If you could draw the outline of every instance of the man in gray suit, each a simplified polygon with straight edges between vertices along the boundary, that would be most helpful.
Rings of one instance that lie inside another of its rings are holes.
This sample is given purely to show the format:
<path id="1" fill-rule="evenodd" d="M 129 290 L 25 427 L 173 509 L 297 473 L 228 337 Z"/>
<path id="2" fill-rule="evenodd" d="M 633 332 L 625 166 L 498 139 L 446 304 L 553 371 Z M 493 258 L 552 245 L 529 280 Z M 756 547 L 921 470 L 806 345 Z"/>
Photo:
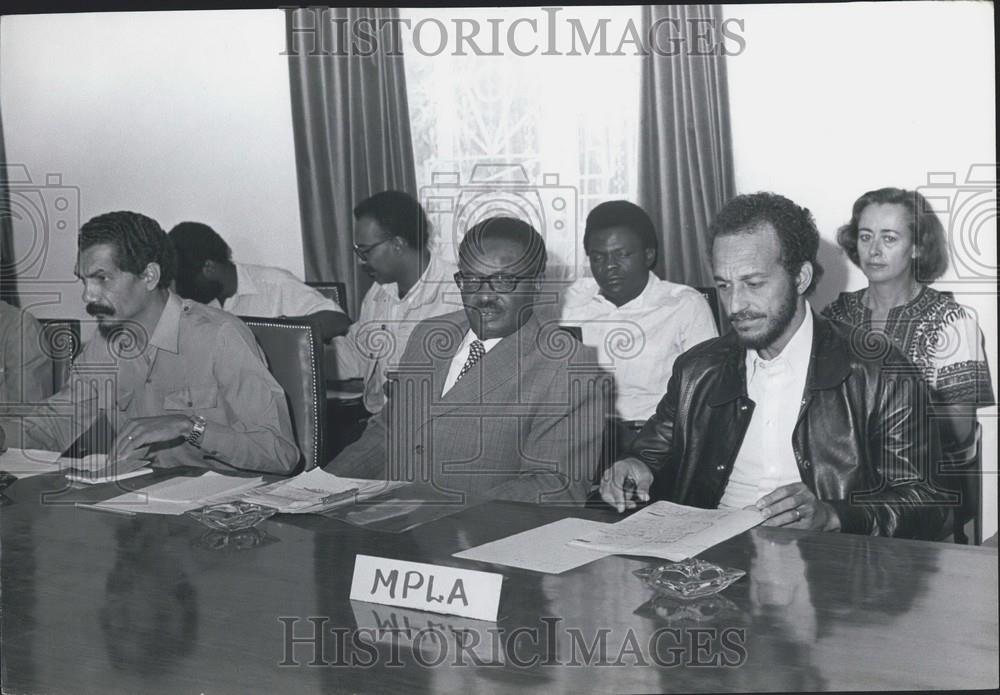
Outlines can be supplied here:
<path id="1" fill-rule="evenodd" d="M 582 505 L 596 476 L 605 419 L 612 391 L 611 376 L 598 368 L 596 353 L 550 323 L 544 324 L 532 310 L 541 285 L 547 259 L 543 238 L 528 224 L 512 218 L 496 217 L 481 222 L 468 231 L 459 248 L 459 271 L 454 275 L 465 310 L 421 321 L 412 333 L 396 374 L 387 385 L 387 407 L 370 423 L 362 438 L 343 451 L 326 469 L 340 476 L 417 481 L 454 500 L 495 499 Z"/>

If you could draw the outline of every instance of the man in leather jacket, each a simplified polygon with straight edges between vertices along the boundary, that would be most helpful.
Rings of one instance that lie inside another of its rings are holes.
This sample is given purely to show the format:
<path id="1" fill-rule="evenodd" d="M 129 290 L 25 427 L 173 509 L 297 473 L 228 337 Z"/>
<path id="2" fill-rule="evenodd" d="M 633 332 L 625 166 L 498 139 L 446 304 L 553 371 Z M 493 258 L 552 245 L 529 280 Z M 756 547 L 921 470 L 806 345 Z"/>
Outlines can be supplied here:
<path id="1" fill-rule="evenodd" d="M 759 509 L 768 526 L 920 538 L 939 538 L 948 518 L 947 494 L 933 486 L 932 464 L 939 460 L 939 447 L 922 381 L 912 365 L 879 334 L 859 334 L 813 313 L 806 298 L 823 272 L 816 259 L 820 238 L 810 212 L 771 192 L 739 196 L 728 203 L 711 226 L 713 276 L 733 328 L 727 335 L 703 343 L 677 358 L 666 394 L 627 453 L 606 472 L 601 487 L 602 498 L 621 512 L 653 497 L 704 508 L 723 506 Z"/>

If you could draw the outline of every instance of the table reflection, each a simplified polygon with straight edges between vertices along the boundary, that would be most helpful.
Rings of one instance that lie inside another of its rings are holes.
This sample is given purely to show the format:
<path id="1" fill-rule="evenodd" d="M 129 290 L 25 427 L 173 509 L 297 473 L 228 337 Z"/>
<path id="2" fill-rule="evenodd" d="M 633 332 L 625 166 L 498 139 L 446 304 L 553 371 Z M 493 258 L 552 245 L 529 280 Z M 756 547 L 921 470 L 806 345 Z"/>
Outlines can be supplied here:
<path id="1" fill-rule="evenodd" d="M 109 661 L 115 669 L 148 677 L 161 675 L 170 670 L 195 647 L 198 630 L 198 605 L 197 592 L 186 567 L 190 564 L 184 552 L 188 545 L 186 533 L 178 540 L 178 535 L 165 518 L 140 519 L 118 527 L 115 532 L 116 546 L 115 562 L 107 576 L 104 601 L 99 613 L 99 623 L 106 645 Z"/>

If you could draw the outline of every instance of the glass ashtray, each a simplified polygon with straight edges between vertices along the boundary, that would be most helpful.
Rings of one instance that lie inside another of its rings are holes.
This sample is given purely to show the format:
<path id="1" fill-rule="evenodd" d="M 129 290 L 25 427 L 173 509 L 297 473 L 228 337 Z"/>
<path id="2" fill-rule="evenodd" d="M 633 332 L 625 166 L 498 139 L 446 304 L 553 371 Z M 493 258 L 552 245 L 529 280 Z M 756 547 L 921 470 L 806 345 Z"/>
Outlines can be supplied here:
<path id="1" fill-rule="evenodd" d="M 195 510 L 191 510 L 185 513 L 212 529 L 230 532 L 240 531 L 251 528 L 277 513 L 276 509 L 246 502 L 237 501 L 214 504 Z"/>
<path id="2" fill-rule="evenodd" d="M 688 558 L 680 562 L 638 569 L 633 573 L 642 579 L 645 584 L 660 594 L 675 598 L 689 600 L 711 595 L 723 590 L 746 574 L 743 570 L 724 568 L 709 562 L 693 558 Z"/>

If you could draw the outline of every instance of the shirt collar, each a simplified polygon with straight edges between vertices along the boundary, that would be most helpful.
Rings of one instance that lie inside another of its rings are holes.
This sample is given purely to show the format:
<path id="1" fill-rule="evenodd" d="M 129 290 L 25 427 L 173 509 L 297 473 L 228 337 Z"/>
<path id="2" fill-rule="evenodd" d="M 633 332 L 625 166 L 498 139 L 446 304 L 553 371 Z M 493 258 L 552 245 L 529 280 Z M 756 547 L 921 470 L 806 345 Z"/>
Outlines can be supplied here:
<path id="1" fill-rule="evenodd" d="M 790 367 L 801 366 L 807 368 L 810 358 L 813 333 L 813 322 L 811 305 L 806 300 L 805 305 L 805 315 L 803 321 L 779 355 L 771 360 L 767 360 L 759 355 L 758 350 L 747 350 L 746 359 L 747 383 L 753 378 L 759 368 L 764 369 L 782 366 Z"/>
<path id="2" fill-rule="evenodd" d="M 655 282 L 659 280 L 652 271 L 649 271 L 646 285 L 637 297 L 619 307 L 616 306 L 602 294 L 600 285 L 595 282 L 595 288 L 593 296 L 594 300 L 618 310 L 635 309 L 639 309 L 644 308 L 649 294 L 651 292 Z"/>
<path id="3" fill-rule="evenodd" d="M 187 309 L 183 300 L 173 292 L 169 292 L 168 297 L 149 342 L 150 346 L 177 354 L 179 350 L 179 327 L 181 316 Z"/>
<path id="4" fill-rule="evenodd" d="M 398 303 L 414 303 L 417 298 L 423 294 L 430 283 L 443 281 L 440 276 L 442 272 L 440 265 L 436 255 L 431 254 L 429 258 L 428 264 L 424 271 L 403 297 L 398 297 L 398 283 L 391 283 L 381 286 L 386 295 Z"/>
<path id="5" fill-rule="evenodd" d="M 457 354 L 463 351 L 467 352 L 473 340 L 478 340 L 478 338 L 473 330 L 470 328 L 466 333 L 460 346 Z M 485 352 L 488 352 L 504 338 L 500 337 L 497 337 L 495 338 L 480 340 L 483 344 Z"/>

